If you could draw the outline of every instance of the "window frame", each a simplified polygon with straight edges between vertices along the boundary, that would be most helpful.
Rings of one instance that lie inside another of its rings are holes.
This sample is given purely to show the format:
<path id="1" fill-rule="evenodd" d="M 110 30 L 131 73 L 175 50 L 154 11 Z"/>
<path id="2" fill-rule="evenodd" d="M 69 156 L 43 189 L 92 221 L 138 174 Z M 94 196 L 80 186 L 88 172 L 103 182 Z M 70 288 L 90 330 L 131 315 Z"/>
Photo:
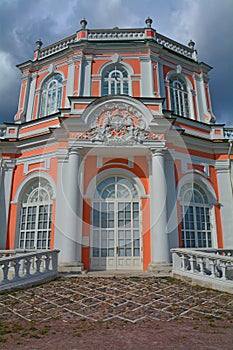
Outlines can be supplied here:
<path id="1" fill-rule="evenodd" d="M 181 240 L 183 248 L 212 248 L 214 243 L 213 233 L 212 214 L 212 209 L 213 205 L 209 204 L 209 199 L 207 194 L 200 185 L 196 184 L 192 186 L 190 184 L 186 184 L 181 188 L 180 201 L 181 223 Z M 194 244 L 190 243 L 193 242 Z"/>
<path id="2" fill-rule="evenodd" d="M 190 94 L 190 90 L 187 83 L 186 79 L 180 74 L 174 73 L 176 74 L 172 74 L 169 78 L 169 88 L 170 100 L 171 108 L 174 112 L 176 114 L 185 117 L 190 118 L 191 116 L 191 111 Z"/>
<path id="3" fill-rule="evenodd" d="M 116 175 L 114 176 L 110 176 L 100 181 L 97 187 L 92 200 L 92 211 L 91 215 L 92 229 L 92 245 L 91 254 L 92 258 L 117 257 L 139 257 L 141 253 L 141 239 L 140 235 L 141 229 L 140 202 L 139 192 L 136 186 L 129 179 Z M 115 254 L 115 247 L 116 241 L 119 246 L 119 251 Z M 103 238 L 103 233 L 107 236 Z M 128 236 L 130 232 L 130 239 Z"/>
<path id="4" fill-rule="evenodd" d="M 52 204 L 53 192 L 52 188 L 48 181 L 43 179 L 36 179 L 28 185 L 24 193 L 20 204 L 19 219 L 19 233 L 18 238 L 17 245 L 19 249 L 50 249 L 51 247 L 52 214 L 53 206 Z M 41 195 L 41 191 L 45 192 L 44 199 Z"/>
<path id="5" fill-rule="evenodd" d="M 121 64 L 117 63 L 118 64 L 111 64 L 106 67 L 103 71 L 102 76 L 102 85 L 101 94 L 102 96 L 117 95 L 130 95 L 130 76 L 129 72 L 126 68 L 126 67 Z"/>
<path id="6" fill-rule="evenodd" d="M 56 113 L 62 105 L 63 89 L 63 78 L 61 74 L 57 73 L 52 76 L 51 76 L 44 81 L 41 87 L 40 99 L 39 114 L 38 113 L 39 117 L 40 118 Z"/>

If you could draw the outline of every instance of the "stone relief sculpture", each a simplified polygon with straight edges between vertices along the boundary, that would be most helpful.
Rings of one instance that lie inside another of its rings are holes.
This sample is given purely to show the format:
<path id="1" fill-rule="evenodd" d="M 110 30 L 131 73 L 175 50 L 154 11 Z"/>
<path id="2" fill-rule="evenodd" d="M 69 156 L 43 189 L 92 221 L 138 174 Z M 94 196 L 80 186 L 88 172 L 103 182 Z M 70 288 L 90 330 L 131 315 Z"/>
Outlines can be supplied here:
<path id="1" fill-rule="evenodd" d="M 141 143 L 148 140 L 154 140 L 158 139 L 158 135 L 155 134 L 147 129 L 147 126 L 143 116 L 140 111 L 139 111 L 134 107 L 124 103 L 107 103 L 98 110 L 93 117 L 93 121 L 91 125 L 91 129 L 84 133 L 79 133 L 76 138 L 84 140 L 91 140 L 94 142 L 102 142 L 107 145 L 119 145 Z"/>

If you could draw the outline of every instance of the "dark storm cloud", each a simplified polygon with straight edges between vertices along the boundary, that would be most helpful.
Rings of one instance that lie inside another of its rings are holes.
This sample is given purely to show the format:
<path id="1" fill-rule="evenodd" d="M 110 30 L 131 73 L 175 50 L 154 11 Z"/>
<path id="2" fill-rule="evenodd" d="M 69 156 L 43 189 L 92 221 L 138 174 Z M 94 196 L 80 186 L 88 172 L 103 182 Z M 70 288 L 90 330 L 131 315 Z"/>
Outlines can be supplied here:
<path id="1" fill-rule="evenodd" d="M 17 110 L 20 82 L 20 73 L 15 65 L 32 58 L 36 39 L 41 38 L 45 46 L 74 33 L 80 26 L 79 22 L 82 17 L 88 18 L 88 28 L 125 27 L 143 27 L 145 19 L 148 15 L 154 19 L 153 26 L 157 31 L 185 44 L 192 38 L 196 42 L 199 58 L 215 68 L 210 74 L 211 79 L 210 84 L 213 108 L 218 122 L 226 122 L 233 125 L 232 103 L 233 79 L 233 47 L 232 43 L 233 21 L 233 0 L 193 0 L 143 0 L 90 0 L 0 0 L 0 57 L 1 61 L 0 76 L 1 97 L 0 104 L 0 124 L 4 121 L 12 121 Z"/>

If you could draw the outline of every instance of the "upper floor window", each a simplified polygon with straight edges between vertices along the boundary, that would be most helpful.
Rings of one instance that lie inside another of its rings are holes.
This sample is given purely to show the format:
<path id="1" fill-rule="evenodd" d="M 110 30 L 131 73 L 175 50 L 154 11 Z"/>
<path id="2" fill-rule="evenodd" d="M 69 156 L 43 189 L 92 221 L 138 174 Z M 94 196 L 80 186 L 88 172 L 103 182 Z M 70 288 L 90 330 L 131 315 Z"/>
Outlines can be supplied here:
<path id="1" fill-rule="evenodd" d="M 128 95 L 129 91 L 129 79 L 127 70 L 121 65 L 119 64 L 109 65 L 104 71 L 103 74 L 103 90 L 102 88 L 103 95 L 120 94 L 124 94 Z"/>
<path id="2" fill-rule="evenodd" d="M 42 87 L 42 90 L 40 104 L 40 109 L 39 116 L 41 117 L 56 113 L 61 106 L 62 94 L 62 79 L 61 75 L 57 74 L 51 78 L 44 83 Z"/>
<path id="3" fill-rule="evenodd" d="M 170 94 L 171 108 L 174 112 L 176 114 L 181 116 L 188 117 L 190 116 L 189 97 L 187 86 L 187 84 L 184 78 L 179 74 L 175 74 L 171 76 L 169 80 Z"/>

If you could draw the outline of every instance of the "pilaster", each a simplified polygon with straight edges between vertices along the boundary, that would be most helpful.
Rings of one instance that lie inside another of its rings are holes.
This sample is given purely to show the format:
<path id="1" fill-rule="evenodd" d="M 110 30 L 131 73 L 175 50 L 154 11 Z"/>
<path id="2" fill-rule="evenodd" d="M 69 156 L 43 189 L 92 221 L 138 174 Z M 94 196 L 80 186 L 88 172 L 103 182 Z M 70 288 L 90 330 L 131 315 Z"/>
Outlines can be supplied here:
<path id="1" fill-rule="evenodd" d="M 217 174 L 218 183 L 219 197 L 220 206 L 222 221 L 223 238 L 224 244 L 224 248 L 233 248 L 233 237 L 232 233 L 233 221 L 233 190 L 232 186 L 230 168 L 230 164 L 229 160 L 223 160 L 221 161 L 216 161 L 215 167 Z"/>
<path id="2" fill-rule="evenodd" d="M 87 56 L 86 55 L 85 59 L 82 64 L 84 65 L 85 69 L 83 69 L 83 74 L 84 74 L 82 78 L 83 78 L 84 84 L 83 96 L 91 96 L 91 72 L 93 56 L 91 55 Z"/>
<path id="3" fill-rule="evenodd" d="M 151 60 L 149 55 L 142 55 L 140 56 L 141 72 L 141 97 L 154 97 L 153 86 L 153 80 L 152 65 Z"/>
<path id="4" fill-rule="evenodd" d="M 69 96 L 73 96 L 74 88 L 74 80 L 75 70 L 75 66 L 73 61 L 70 61 L 68 64 L 68 76 L 67 81 L 66 98 L 66 103 L 65 107 L 70 107 L 70 103 L 68 97 Z"/>
<path id="5" fill-rule="evenodd" d="M 167 154 L 165 158 L 165 170 L 166 178 L 167 194 L 166 199 L 167 197 L 167 226 L 166 230 L 168 235 L 169 250 L 169 252 L 171 248 L 175 248 L 179 247 L 178 231 L 177 208 L 177 199 L 175 179 L 174 160 L 172 156 Z"/>
<path id="6" fill-rule="evenodd" d="M 37 72 L 35 73 L 33 73 L 31 77 L 30 87 L 28 103 L 27 107 L 26 120 L 27 121 L 33 120 L 32 119 L 33 113 L 34 99 L 36 87 Z"/>

